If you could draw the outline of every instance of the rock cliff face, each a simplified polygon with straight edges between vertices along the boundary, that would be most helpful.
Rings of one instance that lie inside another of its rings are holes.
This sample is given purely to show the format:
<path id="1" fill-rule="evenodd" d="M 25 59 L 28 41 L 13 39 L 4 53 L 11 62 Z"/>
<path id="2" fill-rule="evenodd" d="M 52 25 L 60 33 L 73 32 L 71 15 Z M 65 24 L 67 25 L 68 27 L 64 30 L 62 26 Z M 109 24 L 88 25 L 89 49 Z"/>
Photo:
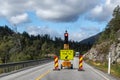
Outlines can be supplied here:
<path id="1" fill-rule="evenodd" d="M 120 43 L 114 44 L 116 43 L 112 44 L 110 48 L 111 58 L 111 62 L 113 63 L 118 62 L 116 63 L 120 63 Z"/>
<path id="2" fill-rule="evenodd" d="M 115 42 L 115 43 L 111 45 L 110 49 L 111 55 L 111 59 L 113 63 L 116 62 L 120 64 L 120 29 L 117 33 L 118 42 Z"/>
<path id="3" fill-rule="evenodd" d="M 96 47 L 91 48 L 91 50 L 85 54 L 85 57 L 90 59 L 91 60 L 96 61 L 97 60 L 103 62 L 101 61 L 108 60 L 108 56 L 110 52 L 111 58 L 111 63 L 119 63 L 120 65 L 120 29 L 117 33 L 117 37 L 118 41 L 113 43 L 113 44 L 110 45 L 110 44 L 109 40 L 108 42 L 104 42 L 100 44 L 95 46 Z"/>
<path id="4" fill-rule="evenodd" d="M 99 47 L 97 46 L 96 48 L 92 48 L 90 51 L 85 54 L 85 57 L 91 60 L 96 61 L 101 61 L 102 62 L 107 59 L 107 53 L 103 53 L 101 52 L 102 50 L 101 51 L 97 49 Z"/>

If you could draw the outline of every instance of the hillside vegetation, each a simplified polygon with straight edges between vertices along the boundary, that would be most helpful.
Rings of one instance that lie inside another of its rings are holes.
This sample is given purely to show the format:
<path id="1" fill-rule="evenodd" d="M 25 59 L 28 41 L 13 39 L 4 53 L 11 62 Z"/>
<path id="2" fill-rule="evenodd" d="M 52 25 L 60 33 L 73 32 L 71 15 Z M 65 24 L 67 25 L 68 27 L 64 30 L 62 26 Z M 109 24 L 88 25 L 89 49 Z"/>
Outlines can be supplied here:
<path id="1" fill-rule="evenodd" d="M 35 35 L 30 35 L 26 32 L 21 33 L 23 34 L 17 33 L 16 33 L 12 30 L 6 26 L 1 26 L 0 29 L 0 62 L 2 63 L 15 62 L 29 60 L 33 60 L 42 58 L 47 57 L 48 54 L 58 54 L 59 50 L 60 49 L 62 48 L 63 40 L 60 39 L 62 38 L 58 38 L 56 37 L 54 41 L 50 38 L 50 36 L 46 34 L 47 35 L 41 35 L 33 36 Z"/>
<path id="2" fill-rule="evenodd" d="M 96 48 L 98 52 L 99 53 L 104 54 L 108 54 L 108 53 L 110 50 L 110 48 L 112 44 L 116 44 L 116 46 L 119 42 L 120 35 L 119 37 L 120 33 L 119 35 L 120 31 L 120 7 L 118 6 L 114 9 L 113 13 L 113 17 L 109 22 L 105 29 L 101 34 L 99 37 L 99 38 L 94 45 L 93 48 Z"/>
<path id="3" fill-rule="evenodd" d="M 53 39 L 47 34 L 43 35 L 39 35 L 35 36 L 34 35 L 30 35 L 26 32 L 21 33 L 17 33 L 9 28 L 8 26 L 0 26 L 0 63 L 3 64 L 1 63 L 16 62 L 30 60 L 34 60 L 52 56 L 57 55 L 59 56 L 59 53 L 60 49 L 63 49 L 64 40 L 60 39 L 62 38 L 56 37 Z M 90 45 L 84 44 L 79 44 L 79 42 L 71 41 L 69 41 L 70 49 L 73 49 L 75 51 L 80 51 L 80 50 L 84 51 L 88 50 L 88 46 Z M 63 32 L 63 36 L 64 38 L 64 34 Z"/>
<path id="4" fill-rule="evenodd" d="M 118 37 L 117 38 L 117 33 L 120 29 L 120 7 L 118 6 L 114 9 L 113 13 L 113 17 L 109 22 L 105 29 L 102 33 L 98 41 L 98 43 L 102 43 L 104 40 L 104 42 L 107 41 L 112 41 L 112 42 L 116 41 Z"/>
<path id="5" fill-rule="evenodd" d="M 99 37 L 99 38 L 93 46 L 90 51 L 86 53 L 85 58 L 86 56 L 86 62 L 90 63 L 90 64 L 95 66 L 101 70 L 106 71 L 107 73 L 108 65 L 108 57 L 110 52 L 111 62 L 111 73 L 116 76 L 119 77 L 120 77 L 120 7 L 118 6 L 114 9 L 113 13 L 113 17 L 109 22 L 105 29 L 101 34 Z"/>

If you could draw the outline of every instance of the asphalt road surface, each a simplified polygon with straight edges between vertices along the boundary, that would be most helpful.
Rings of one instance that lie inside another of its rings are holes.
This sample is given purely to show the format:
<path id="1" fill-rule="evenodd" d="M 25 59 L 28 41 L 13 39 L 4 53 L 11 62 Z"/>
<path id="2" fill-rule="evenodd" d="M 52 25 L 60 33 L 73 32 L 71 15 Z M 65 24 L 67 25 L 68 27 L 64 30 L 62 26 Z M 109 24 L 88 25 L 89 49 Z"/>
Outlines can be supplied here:
<path id="1" fill-rule="evenodd" d="M 74 69 L 63 69 L 59 71 L 53 71 L 54 67 L 54 63 L 53 65 L 54 62 L 47 63 L 42 65 L 37 66 L 37 67 L 32 68 L 22 71 L 6 76 L 2 77 L 0 77 L 0 80 L 118 80 L 105 73 L 104 73 L 92 67 L 85 63 L 83 63 L 83 67 L 84 71 L 78 71 L 78 58 L 74 58 L 74 60 L 72 61 Z M 59 61 L 59 66 L 60 64 L 63 61 Z"/>

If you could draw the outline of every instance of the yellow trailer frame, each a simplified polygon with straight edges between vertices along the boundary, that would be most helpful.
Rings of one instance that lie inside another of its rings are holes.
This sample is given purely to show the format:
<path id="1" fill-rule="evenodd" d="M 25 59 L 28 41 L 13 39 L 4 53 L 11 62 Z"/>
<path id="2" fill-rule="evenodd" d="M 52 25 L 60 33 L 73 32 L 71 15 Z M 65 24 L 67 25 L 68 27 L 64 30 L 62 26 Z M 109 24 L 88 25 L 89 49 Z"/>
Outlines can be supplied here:
<path id="1" fill-rule="evenodd" d="M 63 61 L 61 65 L 61 69 L 63 69 L 63 67 L 64 67 L 68 68 L 73 69 L 73 63 L 72 65 L 70 61 L 65 61 L 67 60 Z"/>

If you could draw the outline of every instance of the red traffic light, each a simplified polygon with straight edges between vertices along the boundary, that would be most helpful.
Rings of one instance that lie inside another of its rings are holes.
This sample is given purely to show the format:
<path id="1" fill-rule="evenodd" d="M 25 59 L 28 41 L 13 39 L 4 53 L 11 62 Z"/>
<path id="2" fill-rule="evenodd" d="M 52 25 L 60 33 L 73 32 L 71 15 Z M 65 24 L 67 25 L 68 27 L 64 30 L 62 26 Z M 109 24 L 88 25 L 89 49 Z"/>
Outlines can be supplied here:
<path id="1" fill-rule="evenodd" d="M 65 33 L 65 36 L 68 36 L 68 33 Z"/>

